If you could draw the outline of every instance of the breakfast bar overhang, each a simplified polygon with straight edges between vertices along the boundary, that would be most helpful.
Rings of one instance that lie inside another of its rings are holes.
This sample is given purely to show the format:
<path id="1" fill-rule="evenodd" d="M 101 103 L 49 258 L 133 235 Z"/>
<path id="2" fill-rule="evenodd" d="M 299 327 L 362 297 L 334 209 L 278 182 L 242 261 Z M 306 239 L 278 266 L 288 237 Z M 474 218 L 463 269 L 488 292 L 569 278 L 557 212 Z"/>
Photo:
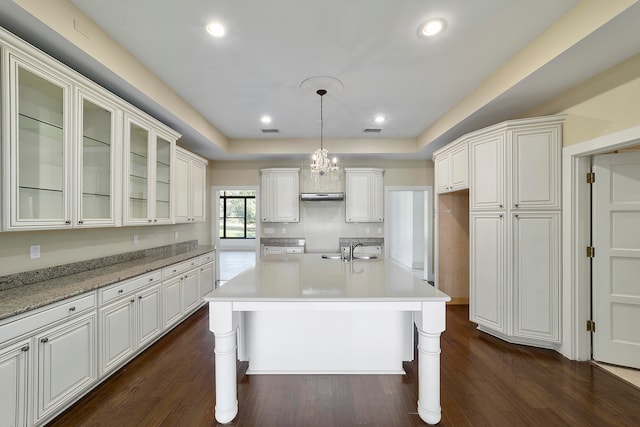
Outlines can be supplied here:
<path id="1" fill-rule="evenodd" d="M 413 275 L 411 271 L 384 257 L 346 262 L 339 259 L 324 259 L 318 254 L 268 255 L 257 262 L 256 266 L 240 274 L 220 288 L 205 296 L 210 308 L 210 329 L 215 335 L 215 379 L 216 395 L 215 418 L 220 423 L 230 423 L 238 413 L 236 366 L 238 360 L 250 362 L 247 374 L 403 374 L 402 362 L 414 359 L 413 324 L 418 331 L 418 413 L 426 423 L 435 424 L 441 420 L 440 397 L 440 335 L 445 329 L 445 304 L 451 298 Z"/>

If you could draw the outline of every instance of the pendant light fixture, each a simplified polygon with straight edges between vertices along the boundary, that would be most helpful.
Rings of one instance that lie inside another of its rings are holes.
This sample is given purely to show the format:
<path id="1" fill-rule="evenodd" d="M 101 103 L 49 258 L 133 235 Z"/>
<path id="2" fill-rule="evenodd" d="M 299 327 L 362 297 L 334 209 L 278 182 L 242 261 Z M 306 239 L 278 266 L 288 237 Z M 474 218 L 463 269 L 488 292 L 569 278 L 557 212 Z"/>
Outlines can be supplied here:
<path id="1" fill-rule="evenodd" d="M 323 97 L 328 92 L 324 89 L 320 89 L 315 92 L 320 96 L 320 148 L 316 150 L 312 156 L 311 169 L 311 175 L 314 180 L 323 180 L 328 178 L 337 179 L 339 168 L 337 164 L 337 158 L 335 157 L 330 160 L 328 150 L 324 149 L 323 144 Z"/>

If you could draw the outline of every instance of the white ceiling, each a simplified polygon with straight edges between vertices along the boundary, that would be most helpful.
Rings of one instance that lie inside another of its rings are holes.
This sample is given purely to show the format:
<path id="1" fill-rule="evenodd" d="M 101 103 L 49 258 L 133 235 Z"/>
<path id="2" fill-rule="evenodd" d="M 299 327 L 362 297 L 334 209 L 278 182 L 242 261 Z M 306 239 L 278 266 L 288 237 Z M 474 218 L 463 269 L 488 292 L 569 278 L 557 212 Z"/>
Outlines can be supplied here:
<path id="1" fill-rule="evenodd" d="M 330 76 L 343 82 L 343 91 L 330 90 L 325 99 L 325 137 L 330 138 L 415 138 L 579 1 L 575 0 L 269 0 L 182 0 L 178 1 L 136 0 L 70 0 L 74 4 L 142 62 L 231 140 L 259 138 L 278 139 L 319 137 L 319 97 L 312 92 L 300 90 L 301 81 L 314 76 Z M 416 156 L 426 159 L 439 146 L 472 129 L 512 118 L 610 66 L 640 51 L 637 6 L 589 37 L 450 130 Z M 126 92 L 126 87 L 64 41 L 49 37 L 34 18 L 19 16 L 8 25 L 42 43 L 80 70 L 91 72 L 126 99 L 151 109 L 160 118 L 166 115 L 161 106 L 151 104 L 143 93 Z M 210 158 L 251 158 L 251 154 L 228 156 L 217 147 L 204 147 L 187 123 L 172 124 L 184 135 L 183 145 L 190 146 Z M 432 16 L 447 20 L 446 32 L 431 40 L 417 37 L 417 26 Z M 204 28 L 213 19 L 225 23 L 228 33 L 223 39 L 213 39 Z M 376 114 L 384 115 L 388 120 L 381 127 L 371 121 Z M 383 127 L 378 135 L 363 134 L 363 128 Z M 266 113 L 274 119 L 267 127 L 258 121 Z M 279 129 L 276 135 L 263 135 L 264 127 Z M 20 15 L 15 6 L 4 11 Z"/>

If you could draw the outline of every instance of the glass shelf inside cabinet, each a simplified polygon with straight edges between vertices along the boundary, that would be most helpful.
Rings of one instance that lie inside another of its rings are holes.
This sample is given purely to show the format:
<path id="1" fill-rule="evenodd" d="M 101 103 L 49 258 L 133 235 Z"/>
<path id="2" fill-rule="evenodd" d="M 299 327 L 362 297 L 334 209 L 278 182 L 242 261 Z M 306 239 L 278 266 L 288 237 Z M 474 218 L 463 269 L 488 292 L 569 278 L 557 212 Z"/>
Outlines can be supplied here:
<path id="1" fill-rule="evenodd" d="M 83 176 L 82 189 L 82 219 L 109 219 L 111 215 L 111 166 L 112 112 L 84 99 L 83 104 L 83 155 L 82 172 Z"/>
<path id="2" fill-rule="evenodd" d="M 18 103 L 17 156 L 18 216 L 18 220 L 31 220 L 46 219 L 63 220 L 65 215 L 65 146 L 63 125 L 64 121 L 64 89 L 57 85 L 19 66 L 18 71 Z"/>

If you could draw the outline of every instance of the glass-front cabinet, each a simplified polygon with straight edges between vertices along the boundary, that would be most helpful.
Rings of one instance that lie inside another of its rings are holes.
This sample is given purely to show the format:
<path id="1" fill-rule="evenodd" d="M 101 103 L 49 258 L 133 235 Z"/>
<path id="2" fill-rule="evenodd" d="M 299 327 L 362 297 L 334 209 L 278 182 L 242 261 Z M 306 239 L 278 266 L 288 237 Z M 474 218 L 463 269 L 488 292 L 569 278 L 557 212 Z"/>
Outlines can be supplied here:
<path id="1" fill-rule="evenodd" d="M 19 58 L 9 55 L 10 124 L 9 151 L 9 212 L 5 209 L 5 229 L 58 228 L 72 226 L 72 221 L 70 205 L 72 155 L 71 150 L 71 111 L 70 104 L 72 85 L 64 76 L 44 67 L 38 67 L 24 62 Z"/>
<path id="2" fill-rule="evenodd" d="M 97 226 L 120 225 L 120 200 L 116 196 L 120 181 L 120 164 L 117 160 L 120 153 L 118 145 L 122 138 L 117 138 L 119 129 L 121 125 L 121 112 L 107 99 L 83 89 L 78 89 L 78 133 L 79 137 L 77 143 L 78 179 L 74 180 L 77 186 L 76 197 L 76 225 Z"/>
<path id="3" fill-rule="evenodd" d="M 171 197 L 172 167 L 177 136 L 167 135 L 161 130 L 141 117 L 128 113 L 125 116 L 125 151 L 126 155 L 125 192 L 124 207 L 126 224 L 164 224 L 172 222 Z"/>

